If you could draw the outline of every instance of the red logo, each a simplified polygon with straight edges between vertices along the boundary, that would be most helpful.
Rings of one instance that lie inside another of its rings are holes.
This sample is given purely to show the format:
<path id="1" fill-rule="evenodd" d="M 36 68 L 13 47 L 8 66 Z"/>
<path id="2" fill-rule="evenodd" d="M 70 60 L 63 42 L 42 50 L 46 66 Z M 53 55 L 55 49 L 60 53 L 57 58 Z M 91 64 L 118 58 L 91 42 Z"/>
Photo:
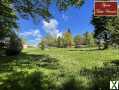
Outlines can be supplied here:
<path id="1" fill-rule="evenodd" d="M 103 2 L 95 2 L 94 12 L 94 16 L 117 16 L 118 4 L 117 2 L 105 2 L 101 1 Z"/>

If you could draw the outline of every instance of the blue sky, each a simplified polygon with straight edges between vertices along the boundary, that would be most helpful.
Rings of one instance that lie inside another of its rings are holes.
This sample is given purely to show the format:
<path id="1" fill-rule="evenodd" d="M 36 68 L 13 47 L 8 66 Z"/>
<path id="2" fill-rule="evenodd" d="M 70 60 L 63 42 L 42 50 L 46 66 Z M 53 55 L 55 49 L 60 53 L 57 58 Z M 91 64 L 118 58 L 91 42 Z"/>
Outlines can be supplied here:
<path id="1" fill-rule="evenodd" d="M 18 22 L 20 27 L 20 35 L 24 37 L 27 41 L 28 43 L 36 45 L 34 44 L 36 44 L 48 33 L 52 34 L 53 35 L 60 35 L 69 28 L 71 31 L 73 35 L 74 36 L 80 33 L 81 34 L 82 34 L 87 31 L 90 32 L 92 32 L 94 29 L 93 25 L 90 23 L 92 18 L 93 12 L 93 2 L 94 4 L 93 0 L 85 0 L 85 4 L 80 8 L 81 9 L 73 7 L 68 9 L 68 10 L 64 12 L 60 12 L 57 10 L 55 5 L 53 4 L 50 8 L 50 12 L 53 14 L 54 18 L 50 19 L 50 23 L 45 22 L 43 19 L 40 19 L 40 20 L 37 24 L 32 21 L 32 19 L 26 20 L 24 20 L 20 18 Z"/>

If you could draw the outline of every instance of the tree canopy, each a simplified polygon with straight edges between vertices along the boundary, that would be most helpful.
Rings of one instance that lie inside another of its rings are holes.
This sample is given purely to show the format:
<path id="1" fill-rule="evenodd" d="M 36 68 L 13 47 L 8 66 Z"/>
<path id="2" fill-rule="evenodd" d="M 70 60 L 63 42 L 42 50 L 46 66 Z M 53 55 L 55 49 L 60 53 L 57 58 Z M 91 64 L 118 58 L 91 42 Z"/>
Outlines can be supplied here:
<path id="1" fill-rule="evenodd" d="M 52 15 L 50 11 L 49 10 L 50 5 L 52 4 L 53 0 L 0 0 L 0 30 L 7 30 L 13 28 L 18 28 L 17 22 L 16 22 L 18 18 L 18 16 L 20 16 L 25 19 L 29 19 L 29 17 L 31 17 L 35 19 L 37 19 L 41 17 L 46 19 L 46 20 L 51 17 L 52 17 Z M 56 0 L 56 5 L 58 8 L 58 9 L 62 11 L 63 10 L 65 10 L 69 8 L 67 7 L 73 6 L 80 7 L 82 5 L 83 1 L 84 0 Z"/>
<path id="2" fill-rule="evenodd" d="M 109 43 L 112 43 L 110 44 L 114 43 L 119 44 L 119 14 L 118 16 L 108 17 L 105 16 L 101 17 L 93 16 L 92 23 L 94 25 L 95 29 L 94 33 L 95 31 L 95 33 L 94 37 L 98 39 L 98 40 L 103 39 L 104 40 L 105 48 L 107 48 Z"/>

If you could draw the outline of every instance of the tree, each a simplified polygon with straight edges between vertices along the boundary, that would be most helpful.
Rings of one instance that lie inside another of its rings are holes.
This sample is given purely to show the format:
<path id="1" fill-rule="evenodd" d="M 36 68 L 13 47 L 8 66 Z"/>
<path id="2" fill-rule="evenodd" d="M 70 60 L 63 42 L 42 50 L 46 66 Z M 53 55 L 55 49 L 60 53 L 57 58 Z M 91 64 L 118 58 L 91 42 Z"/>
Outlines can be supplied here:
<path id="1" fill-rule="evenodd" d="M 45 45 L 44 41 L 41 41 L 40 46 L 41 50 L 44 50 L 45 49 Z"/>
<path id="2" fill-rule="evenodd" d="M 16 20 L 18 19 L 18 16 L 20 16 L 25 19 L 29 19 L 31 17 L 35 19 L 33 20 L 37 20 L 39 18 L 37 17 L 42 17 L 46 19 L 47 21 L 49 17 L 52 17 L 51 12 L 50 14 L 49 8 L 52 3 L 53 0 L 0 0 L 0 30 L 4 30 L 18 27 Z M 65 10 L 72 6 L 75 6 L 80 7 L 82 5 L 83 1 L 84 0 L 56 0 L 56 3 L 59 10 Z"/>
<path id="3" fill-rule="evenodd" d="M 21 52 L 22 48 L 23 48 L 21 39 L 20 39 L 14 31 L 10 31 L 12 32 L 7 33 L 7 37 L 10 38 L 10 39 L 7 46 L 6 51 L 6 55 L 17 55 Z"/>
<path id="4" fill-rule="evenodd" d="M 58 36 L 60 37 L 57 37 L 57 47 L 60 48 L 62 47 L 62 37 Z"/>
<path id="5" fill-rule="evenodd" d="M 83 36 L 84 42 L 84 44 L 90 46 L 88 47 L 93 46 L 94 46 L 95 42 L 93 33 L 89 32 L 91 33 L 87 32 L 86 33 L 85 32 Z"/>
<path id="6" fill-rule="evenodd" d="M 75 47 L 78 48 L 81 43 L 80 44 L 81 38 L 81 36 L 80 35 L 76 35 L 74 38 Z"/>
<path id="7" fill-rule="evenodd" d="M 43 18 L 48 21 L 48 19 L 52 17 L 52 16 L 49 10 L 50 6 L 51 5 L 53 0 L 0 0 L 0 39 L 4 37 L 5 37 L 6 33 L 9 33 L 11 30 L 15 29 L 19 29 L 18 28 L 17 20 L 19 19 L 19 16 L 23 18 L 24 19 L 28 19 L 32 17 L 34 21 L 38 20 L 38 18 Z M 58 9 L 62 11 L 63 10 L 65 10 L 72 6 L 75 6 L 80 7 L 82 5 L 83 1 L 84 0 L 56 0 L 57 5 Z"/>
<path id="8" fill-rule="evenodd" d="M 107 49 L 109 45 L 110 42 L 114 43 L 112 42 L 114 42 L 112 38 L 114 38 L 114 32 L 118 31 L 119 29 L 118 30 L 118 25 L 119 21 L 117 21 L 119 17 L 99 17 L 93 16 L 92 23 L 94 25 L 95 29 L 94 37 L 97 39 L 98 43 L 97 43 L 99 47 L 100 50 L 100 42 L 104 41 L 103 45 L 104 43 L 104 45 L 103 49 Z M 118 33 L 117 34 L 118 36 Z"/>
<path id="9" fill-rule="evenodd" d="M 99 36 L 103 38 L 102 39 L 104 40 L 104 48 L 102 49 L 104 49 L 108 48 L 109 44 L 113 44 L 114 43 L 118 45 L 119 45 L 119 14 L 118 16 L 112 17 L 93 17 L 93 18 L 92 22 L 95 27 L 95 37 L 98 41 L 100 39 Z"/>
<path id="10" fill-rule="evenodd" d="M 45 44 L 46 45 L 50 47 L 57 47 L 57 42 L 56 37 L 51 36 L 53 35 L 47 34 L 48 35 L 44 36 L 43 40 Z"/>
<path id="11" fill-rule="evenodd" d="M 17 19 L 15 12 L 11 9 L 13 8 L 10 8 L 10 4 L 11 4 L 10 0 L 1 0 L 0 3 L 0 33 L 1 31 L 0 36 L 1 37 L 5 36 L 3 35 L 5 34 L 10 31 L 10 30 L 14 28 L 18 28 L 16 21 Z"/>
<path id="12" fill-rule="evenodd" d="M 94 47 L 95 45 L 94 33 L 92 32 L 90 32 L 88 36 L 89 40 L 89 45 L 90 47 Z"/>
<path id="13" fill-rule="evenodd" d="M 82 6 L 82 5 L 84 2 L 84 0 L 57 0 L 57 4 L 56 2 L 58 8 L 60 11 L 65 10 L 69 9 L 68 8 L 73 6 L 78 7 Z"/>
<path id="14" fill-rule="evenodd" d="M 9 31 L 9 30 L 14 28 L 18 28 L 17 22 L 16 21 L 18 18 L 20 16 L 25 19 L 29 19 L 31 16 L 34 20 L 38 20 L 39 17 L 43 17 L 44 19 L 49 20 L 47 19 L 52 17 L 52 16 L 49 10 L 50 5 L 51 5 L 53 0 L 0 0 L 0 28 L 1 32 L 4 32 Z M 56 4 L 59 10 L 65 10 L 72 6 L 80 7 L 82 5 L 83 1 L 84 0 L 56 0 Z M 2 33 L 1 35 L 3 35 Z"/>
<path id="15" fill-rule="evenodd" d="M 72 40 L 73 42 L 72 38 L 73 40 L 72 35 L 70 29 L 68 29 L 68 31 L 64 33 L 64 42 L 65 46 L 70 48 L 71 46 L 72 48 Z"/>
<path id="16" fill-rule="evenodd" d="M 27 44 L 27 39 L 23 37 L 20 37 L 23 45 L 26 44 Z"/>
<path id="17" fill-rule="evenodd" d="M 106 26 L 106 29 L 110 32 L 111 36 L 111 43 L 115 43 L 115 44 L 119 45 L 119 14 L 117 17 L 113 17 L 109 18 Z"/>
<path id="18" fill-rule="evenodd" d="M 85 45 L 89 45 L 89 32 L 85 32 L 83 36 L 84 36 Z"/>
<path id="19" fill-rule="evenodd" d="M 9 34 L 10 40 L 9 39 L 9 44 L 6 50 L 6 54 L 9 55 L 13 55 L 13 54 L 15 55 L 20 53 L 18 52 L 20 52 L 22 48 L 22 44 L 20 38 L 18 38 L 18 37 L 13 31 L 13 29 L 18 29 L 17 21 L 19 16 L 24 17 L 22 18 L 28 19 L 30 16 L 34 18 L 35 20 L 35 16 L 44 16 L 44 18 L 49 17 L 50 15 L 47 10 L 46 8 L 49 6 L 43 6 L 46 5 L 42 3 L 46 3 L 47 5 L 48 1 L 46 1 L 46 0 L 41 3 L 43 4 L 39 6 L 38 3 L 35 2 L 39 2 L 37 1 L 41 2 L 41 0 L 34 0 L 36 1 L 30 0 L 0 0 L 0 39 L 4 39 L 7 35 L 8 34 Z M 4 47 L 5 46 L 1 47 L 4 48 Z M 39 4 L 41 4 L 40 2 Z"/>

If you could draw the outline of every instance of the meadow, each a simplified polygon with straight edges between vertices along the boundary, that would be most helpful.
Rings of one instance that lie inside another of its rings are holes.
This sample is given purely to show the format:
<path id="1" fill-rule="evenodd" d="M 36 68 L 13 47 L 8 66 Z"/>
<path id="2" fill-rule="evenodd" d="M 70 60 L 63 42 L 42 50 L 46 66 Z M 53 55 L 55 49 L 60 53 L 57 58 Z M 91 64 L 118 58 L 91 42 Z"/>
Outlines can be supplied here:
<path id="1" fill-rule="evenodd" d="M 43 50 L 39 48 L 27 48 L 29 49 L 24 49 L 20 55 L 16 57 L 12 56 L 13 57 L 0 57 L 0 65 L 1 63 L 0 72 L 0 90 L 108 90 L 109 88 L 109 81 L 112 80 L 119 80 L 119 49 L 98 50 L 95 48 L 50 48 Z"/>

